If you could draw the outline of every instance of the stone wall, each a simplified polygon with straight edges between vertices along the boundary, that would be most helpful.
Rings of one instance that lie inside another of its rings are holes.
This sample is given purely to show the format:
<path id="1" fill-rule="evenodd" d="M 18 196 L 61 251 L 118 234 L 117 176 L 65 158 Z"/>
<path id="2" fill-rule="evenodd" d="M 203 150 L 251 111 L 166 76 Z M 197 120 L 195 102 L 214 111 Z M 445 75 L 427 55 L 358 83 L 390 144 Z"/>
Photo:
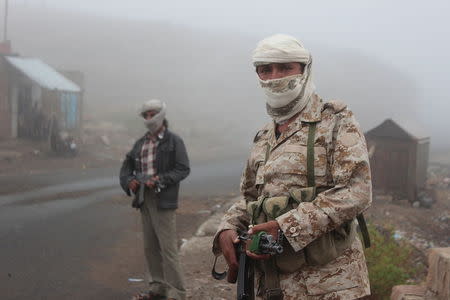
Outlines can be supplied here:
<path id="1" fill-rule="evenodd" d="M 450 247 L 446 248 L 433 248 L 429 250 L 428 257 L 429 268 L 426 283 L 422 285 L 402 285 L 396 286 L 392 289 L 391 300 L 450 300 Z"/>

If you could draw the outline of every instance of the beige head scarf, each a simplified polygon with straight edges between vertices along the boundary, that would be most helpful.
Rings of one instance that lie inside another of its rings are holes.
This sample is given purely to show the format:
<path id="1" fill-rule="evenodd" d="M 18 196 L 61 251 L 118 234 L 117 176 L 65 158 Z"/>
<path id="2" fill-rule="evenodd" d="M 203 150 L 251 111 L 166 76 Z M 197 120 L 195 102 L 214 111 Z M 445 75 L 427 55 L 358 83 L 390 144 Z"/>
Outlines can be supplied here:
<path id="1" fill-rule="evenodd" d="M 267 96 L 266 103 L 267 112 L 275 122 L 282 123 L 287 120 L 300 111 L 305 107 L 315 90 L 315 86 L 312 80 L 312 73 L 311 68 L 312 62 L 312 58 L 309 52 L 298 40 L 291 36 L 283 34 L 276 34 L 260 41 L 253 53 L 253 63 L 255 66 L 273 63 L 279 63 L 298 62 L 305 65 L 303 74 L 294 75 L 278 79 L 268 80 L 260 80 L 260 84 Z"/>
<path id="2" fill-rule="evenodd" d="M 140 111 L 141 116 L 144 116 L 144 113 L 151 110 L 154 111 L 158 111 L 158 113 L 149 120 L 144 120 L 144 123 L 147 128 L 151 134 L 155 134 L 161 127 L 165 118 L 166 114 L 166 104 L 160 100 L 156 99 L 152 99 L 147 101 L 143 104 L 143 105 Z"/>

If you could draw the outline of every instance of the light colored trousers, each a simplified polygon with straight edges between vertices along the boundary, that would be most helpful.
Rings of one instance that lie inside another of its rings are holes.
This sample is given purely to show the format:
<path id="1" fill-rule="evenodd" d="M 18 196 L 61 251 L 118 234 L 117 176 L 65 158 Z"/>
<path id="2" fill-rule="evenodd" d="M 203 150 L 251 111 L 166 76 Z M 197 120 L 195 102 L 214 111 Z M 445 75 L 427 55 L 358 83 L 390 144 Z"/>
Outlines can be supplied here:
<path id="1" fill-rule="evenodd" d="M 150 291 L 166 296 L 168 298 L 174 298 L 178 300 L 184 300 L 186 296 L 186 291 L 184 287 L 182 272 L 180 267 L 178 251 L 176 228 L 176 218 L 175 209 L 161 209 L 157 208 L 157 200 L 154 191 L 147 189 L 145 191 L 145 200 L 141 212 L 143 228 L 144 244 L 144 250 L 150 275 L 150 282 L 149 280 Z"/>

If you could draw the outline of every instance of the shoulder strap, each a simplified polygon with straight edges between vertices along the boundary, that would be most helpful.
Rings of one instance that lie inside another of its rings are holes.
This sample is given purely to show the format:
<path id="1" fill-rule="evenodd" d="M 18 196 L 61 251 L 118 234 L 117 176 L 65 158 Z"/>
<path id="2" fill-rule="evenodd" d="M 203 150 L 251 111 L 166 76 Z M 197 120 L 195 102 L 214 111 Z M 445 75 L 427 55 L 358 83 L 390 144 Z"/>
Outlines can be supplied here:
<path id="1" fill-rule="evenodd" d="M 370 237 L 366 223 L 363 213 L 362 213 L 357 216 L 358 223 L 363 239 L 365 248 L 369 248 L 371 245 Z"/>
<path id="2" fill-rule="evenodd" d="M 316 123 L 309 123 L 308 139 L 307 144 L 307 177 L 308 187 L 312 187 L 315 186 L 315 182 L 314 163 L 314 145 L 315 139 Z"/>

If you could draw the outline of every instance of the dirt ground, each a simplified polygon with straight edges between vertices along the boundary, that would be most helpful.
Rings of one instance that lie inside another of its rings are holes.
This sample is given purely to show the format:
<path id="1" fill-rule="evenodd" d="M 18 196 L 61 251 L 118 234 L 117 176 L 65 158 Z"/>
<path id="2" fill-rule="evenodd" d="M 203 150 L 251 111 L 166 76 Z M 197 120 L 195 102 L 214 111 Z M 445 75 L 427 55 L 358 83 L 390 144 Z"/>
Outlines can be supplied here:
<path id="1" fill-rule="evenodd" d="M 427 267 L 428 263 L 427 254 L 428 249 L 439 247 L 450 247 L 450 190 L 444 189 L 436 190 L 436 203 L 430 208 L 416 208 L 406 201 L 391 201 L 389 197 L 375 195 L 372 207 L 365 214 L 367 219 L 379 228 L 390 229 L 394 229 L 394 238 L 397 240 L 402 240 L 412 245 L 414 249 L 410 263 L 422 271 L 417 273 L 415 278 L 410 278 L 407 284 L 420 284 L 425 282 L 427 274 Z"/>
<path id="2" fill-rule="evenodd" d="M 203 299 L 208 300 L 235 299 L 235 285 L 229 284 L 225 280 L 219 281 L 212 278 L 211 273 L 214 257 L 211 251 L 212 237 L 225 210 L 234 202 L 234 198 L 222 198 L 218 197 L 206 202 L 212 213 L 207 219 L 207 223 L 200 222 L 198 223 L 203 224 L 202 228 L 196 228 L 194 232 L 191 232 L 191 236 L 186 239 L 181 247 L 181 258 L 184 272 L 187 291 L 187 299 Z M 182 222 L 178 225 L 180 226 L 184 223 L 193 224 L 188 212 L 192 206 L 187 203 L 180 208 L 178 222 Z M 224 260 L 221 258 L 218 263 L 218 270 L 222 271 L 226 269 Z"/>
<path id="3" fill-rule="evenodd" d="M 394 228 L 396 237 L 404 239 L 411 243 L 416 250 L 412 264 L 427 266 L 426 253 L 427 249 L 434 247 L 450 247 L 450 191 L 446 190 L 438 190 L 439 200 L 429 209 L 412 207 L 409 203 L 394 203 L 383 197 L 375 197 L 373 204 L 366 214 L 368 220 L 378 226 Z M 212 235 L 214 231 L 212 227 L 210 233 L 205 236 L 194 236 L 182 251 L 183 264 L 187 281 L 188 299 L 236 299 L 236 285 L 227 284 L 225 280 L 219 281 L 212 278 L 210 274 L 213 261 L 211 250 Z M 417 278 L 411 278 L 410 284 L 419 283 L 426 279 L 426 268 L 424 272 L 420 273 Z M 224 270 L 223 260 L 218 270 Z M 218 221 L 213 219 L 211 225 L 217 224 Z M 222 216 L 219 212 L 217 217 Z"/>
<path id="4" fill-rule="evenodd" d="M 187 299 L 217 300 L 226 299 L 235 299 L 235 285 L 213 279 L 211 275 L 211 269 L 214 257 L 211 251 L 212 236 L 224 211 L 230 206 L 234 199 L 229 196 L 201 197 L 192 198 L 184 196 L 180 200 L 180 206 L 177 211 L 177 228 L 180 247 L 180 257 L 184 274 L 187 293 Z M 133 295 L 147 290 L 147 282 L 148 278 L 143 250 L 143 240 L 139 212 L 130 209 L 130 214 L 136 221 L 130 231 L 137 235 L 128 235 L 121 238 L 116 251 L 117 255 L 112 255 L 101 266 L 96 263 L 93 267 L 96 271 L 95 280 L 101 282 L 105 274 L 119 271 L 126 274 L 130 274 L 131 281 L 126 284 L 122 281 L 114 283 L 107 281 L 104 285 L 123 287 L 131 300 Z M 130 199 L 124 196 L 116 196 L 113 202 L 129 206 Z M 225 271 L 224 260 L 220 260 L 218 268 Z M 120 266 L 121 270 L 117 270 L 117 261 L 120 261 Z M 110 268 L 115 265 L 114 269 Z"/>
<path id="5" fill-rule="evenodd" d="M 88 145 L 89 148 L 84 148 L 74 157 L 69 157 L 62 155 L 57 155 L 51 152 L 46 142 L 42 141 L 37 141 L 10 139 L 12 140 L 4 140 L 0 141 L 0 168 L 2 174 L 14 173 L 15 174 L 38 174 L 44 172 L 48 172 L 52 170 L 69 169 L 78 169 L 95 168 L 108 166 L 111 162 L 116 163 L 120 162 L 121 158 L 117 155 L 112 155 L 118 150 L 109 149 L 105 146 L 97 153 L 95 149 L 97 145 Z"/>
<path id="6" fill-rule="evenodd" d="M 188 299 L 235 299 L 235 286 L 222 281 L 214 280 L 211 276 L 211 269 L 213 261 L 211 250 L 211 239 L 217 225 L 218 220 L 225 209 L 233 201 L 229 196 L 211 195 L 205 195 L 201 198 L 191 199 L 187 195 L 181 202 L 177 219 L 182 261 L 186 279 Z M 368 220 L 379 226 L 384 227 L 388 226 L 394 228 L 396 238 L 405 239 L 417 249 L 417 259 L 413 263 L 426 265 L 426 250 L 433 247 L 450 247 L 450 190 L 448 186 L 438 186 L 433 190 L 436 202 L 431 208 L 415 208 L 406 201 L 392 201 L 392 196 L 375 194 L 372 207 L 365 213 Z M 62 156 L 55 156 L 49 152 L 47 143 L 17 140 L 0 141 L 0 168 L 2 174 L 15 173 L 30 173 L 60 169 L 71 168 L 83 169 L 107 166 L 113 163 L 118 164 L 133 142 L 125 133 L 114 138 L 102 138 L 102 134 L 87 134 L 81 151 L 76 157 L 68 159 Z M 145 286 L 142 282 L 130 283 L 130 296 L 134 291 L 145 290 Z M 134 264 L 142 265 L 143 257 L 137 255 Z M 137 244 L 132 251 L 139 253 L 141 245 Z M 140 232 L 140 227 L 138 223 L 132 230 Z M 198 229 L 207 220 L 212 220 L 211 222 Z M 419 278 L 412 281 L 420 281 L 424 279 L 423 275 Z M 218 269 L 224 269 L 223 261 Z"/>
<path id="7" fill-rule="evenodd" d="M 388 197 L 375 196 L 372 206 L 366 214 L 371 221 L 380 226 L 392 226 L 395 230 L 395 236 L 409 240 L 415 247 L 422 251 L 426 251 L 429 247 L 450 247 L 450 192 L 446 189 L 441 189 L 436 191 L 437 197 L 437 202 L 430 208 L 415 208 L 405 201 L 390 201 Z"/>
<path id="8" fill-rule="evenodd" d="M 51 152 L 46 141 L 36 141 L 20 139 L 0 140 L 0 175 L 7 176 L 11 174 L 32 175 L 50 173 L 54 171 L 101 168 L 119 164 L 134 142 L 127 133 L 109 134 L 109 128 L 105 136 L 97 130 L 95 134 L 87 132 L 80 151 L 75 157 L 69 157 L 62 155 L 56 155 Z M 195 196 L 183 195 L 180 201 L 180 206 L 177 212 L 177 223 L 179 246 L 183 247 L 182 258 L 185 273 L 188 299 L 229 299 L 234 290 L 234 286 L 214 280 L 210 275 L 213 258 L 211 251 L 211 237 L 194 237 L 201 240 L 196 243 L 194 248 L 182 245 L 188 242 L 192 245 L 193 237 L 201 224 L 221 210 L 231 199 L 231 195 L 211 195 Z M 90 275 L 92 279 L 106 287 L 110 287 L 111 283 L 105 274 L 120 271 L 111 267 L 119 268 L 124 273 L 130 273 L 130 278 L 146 279 L 145 259 L 143 255 L 142 234 L 139 213 L 134 210 L 130 209 L 130 216 L 137 220 L 128 231 L 137 233 L 133 235 L 124 237 L 113 252 L 118 254 L 104 259 L 104 263 L 92 262 L 92 270 Z M 146 284 L 142 282 L 117 282 L 113 284 L 118 287 L 123 287 L 131 297 L 135 293 L 146 290 Z M 111 201 L 121 205 L 129 206 L 130 198 L 123 195 L 119 195 Z M 2 187 L 2 193 L 15 193 L 14 187 Z M 120 256 L 120 265 L 116 264 Z M 210 228 L 215 231 L 215 226 Z M 221 268 L 224 269 L 223 262 Z"/>

